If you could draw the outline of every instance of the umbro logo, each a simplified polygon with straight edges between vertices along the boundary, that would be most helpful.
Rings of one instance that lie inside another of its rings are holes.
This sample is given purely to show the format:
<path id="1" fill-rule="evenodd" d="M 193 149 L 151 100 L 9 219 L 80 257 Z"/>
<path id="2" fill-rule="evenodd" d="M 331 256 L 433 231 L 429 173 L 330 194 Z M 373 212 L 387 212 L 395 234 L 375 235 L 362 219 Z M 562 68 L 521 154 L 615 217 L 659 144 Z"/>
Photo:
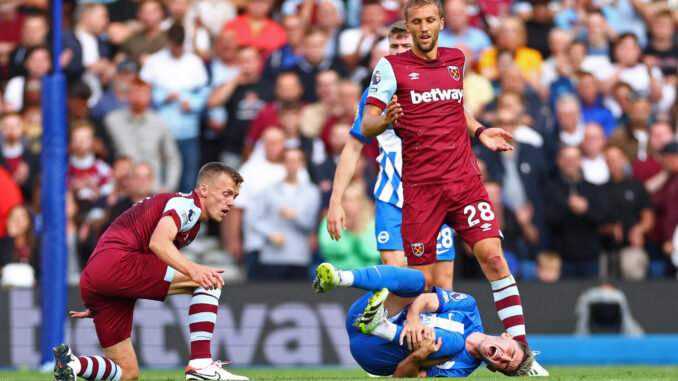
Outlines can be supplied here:
<path id="1" fill-rule="evenodd" d="M 409 74 L 409 76 L 411 80 L 415 80 L 419 79 L 419 73 L 413 72 Z"/>
<path id="2" fill-rule="evenodd" d="M 488 223 L 486 223 L 480 226 L 480 227 L 484 232 L 489 231 L 491 230 L 492 226 L 492 224 Z"/>

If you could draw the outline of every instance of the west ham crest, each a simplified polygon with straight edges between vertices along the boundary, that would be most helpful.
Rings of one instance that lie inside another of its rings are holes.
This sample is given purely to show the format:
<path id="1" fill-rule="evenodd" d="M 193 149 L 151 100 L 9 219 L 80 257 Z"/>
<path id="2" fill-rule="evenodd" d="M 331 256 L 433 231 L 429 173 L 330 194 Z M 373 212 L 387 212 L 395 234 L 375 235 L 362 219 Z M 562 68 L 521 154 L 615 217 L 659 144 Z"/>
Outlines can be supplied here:
<path id="1" fill-rule="evenodd" d="M 411 245 L 412 253 L 417 256 L 419 257 L 423 255 L 425 250 L 424 245 L 423 243 L 414 243 L 412 244 Z"/>
<path id="2" fill-rule="evenodd" d="M 458 67 L 456 66 L 447 66 L 449 72 L 452 78 L 459 82 L 460 79 L 460 72 Z"/>

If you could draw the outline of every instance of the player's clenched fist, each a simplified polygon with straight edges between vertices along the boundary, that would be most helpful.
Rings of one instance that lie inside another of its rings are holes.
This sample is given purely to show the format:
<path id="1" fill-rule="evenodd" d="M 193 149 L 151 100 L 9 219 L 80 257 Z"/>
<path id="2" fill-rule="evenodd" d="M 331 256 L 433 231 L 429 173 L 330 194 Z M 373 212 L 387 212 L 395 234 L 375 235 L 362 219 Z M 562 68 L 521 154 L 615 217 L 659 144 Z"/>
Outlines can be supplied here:
<path id="1" fill-rule="evenodd" d="M 219 275 L 225 271 L 222 269 L 215 269 L 211 267 L 207 266 L 200 265 L 196 265 L 193 269 L 189 271 L 189 275 L 192 280 L 197 283 L 201 286 L 206 289 L 212 289 L 221 288 L 225 283 L 221 275 Z"/>
<path id="2" fill-rule="evenodd" d="M 391 100 L 387 106 L 385 118 L 387 123 L 393 126 L 399 118 L 403 116 L 403 112 L 400 103 L 398 103 L 398 99 L 396 95 L 394 95 Z"/>

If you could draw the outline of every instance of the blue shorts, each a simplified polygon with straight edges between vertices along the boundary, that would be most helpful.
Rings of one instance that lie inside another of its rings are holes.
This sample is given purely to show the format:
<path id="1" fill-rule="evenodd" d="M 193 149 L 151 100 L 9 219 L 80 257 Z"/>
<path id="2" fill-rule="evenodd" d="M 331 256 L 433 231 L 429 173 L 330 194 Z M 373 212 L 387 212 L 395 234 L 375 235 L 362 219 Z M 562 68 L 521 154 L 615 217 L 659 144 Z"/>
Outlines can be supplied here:
<path id="1" fill-rule="evenodd" d="M 367 303 L 373 292 L 368 292 L 360 298 L 352 305 L 347 313 L 346 324 L 346 328 L 349 338 L 350 350 L 353 357 L 358 364 L 367 372 L 374 375 L 387 376 L 393 374 L 398 364 L 408 356 L 407 352 L 399 346 L 379 337 L 361 334 L 352 325 L 356 317 L 365 310 Z"/>
<path id="2" fill-rule="evenodd" d="M 404 250 L 401 232 L 402 216 L 402 209 L 394 205 L 376 199 L 375 218 L 375 232 L 377 240 L 377 248 L 379 251 L 386 250 Z M 453 229 L 449 226 L 443 223 L 437 238 L 437 261 L 453 261 L 455 258 L 455 253 L 453 239 Z"/>

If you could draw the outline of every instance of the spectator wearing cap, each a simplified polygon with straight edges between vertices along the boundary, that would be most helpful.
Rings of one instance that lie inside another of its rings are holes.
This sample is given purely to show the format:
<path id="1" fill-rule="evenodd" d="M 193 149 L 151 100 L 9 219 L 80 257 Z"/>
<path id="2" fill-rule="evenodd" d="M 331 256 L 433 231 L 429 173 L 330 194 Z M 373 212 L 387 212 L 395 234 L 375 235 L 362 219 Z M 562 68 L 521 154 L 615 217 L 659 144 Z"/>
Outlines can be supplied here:
<path id="1" fill-rule="evenodd" d="M 17 112 L 23 110 L 25 95 L 27 88 L 26 84 L 32 81 L 40 81 L 44 75 L 48 74 L 51 69 L 51 54 L 46 46 L 41 45 L 30 48 L 27 52 L 24 66 L 26 70 L 26 75 L 13 77 L 6 85 L 4 97 L 4 110 Z"/>
<path id="2" fill-rule="evenodd" d="M 452 48 L 460 44 L 464 44 L 470 48 L 475 58 L 479 57 L 480 52 L 492 46 L 492 44 L 487 34 L 480 29 L 468 25 L 468 15 L 466 9 L 466 3 L 462 0 L 446 0 L 444 4 L 445 28 L 440 33 L 438 39 L 438 46 Z"/>
<path id="3" fill-rule="evenodd" d="M 21 76 L 25 76 L 27 72 L 24 66 L 24 62 L 27 56 L 29 49 L 47 43 L 46 38 L 49 31 L 49 26 L 45 17 L 40 14 L 29 14 L 24 17 L 21 35 L 21 42 L 9 53 L 9 77 Z"/>
<path id="4" fill-rule="evenodd" d="M 136 78 L 137 66 L 133 61 L 125 60 L 117 65 L 117 71 L 110 87 L 102 96 L 94 107 L 90 111 L 90 117 L 100 122 L 108 113 L 127 106 L 128 102 L 128 94 L 131 83 Z"/>
<path id="5" fill-rule="evenodd" d="M 644 249 L 645 243 L 645 235 L 650 231 L 654 224 L 654 216 L 650 197 L 642 183 L 627 174 L 629 160 L 619 147 L 609 146 L 605 150 L 604 154 L 610 176 L 609 181 L 602 186 L 611 206 L 608 211 L 605 223 L 601 228 L 605 250 L 602 272 L 612 276 L 621 276 L 625 279 L 632 280 L 644 280 L 648 262 L 648 256 Z M 629 271 L 633 264 L 644 263 L 636 273 Z"/>
<path id="6" fill-rule="evenodd" d="M 140 78 L 149 84 L 153 91 L 153 101 L 161 117 L 165 120 L 178 144 L 181 154 L 183 165 L 183 169 L 179 187 L 179 191 L 186 192 L 192 190 L 200 165 L 200 127 L 199 118 L 205 106 L 209 92 L 207 72 L 203 63 L 199 57 L 192 53 L 185 50 L 184 43 L 185 34 L 183 25 L 175 24 L 167 32 L 169 47 L 150 56 L 143 65 L 140 74 Z"/>
<path id="7" fill-rule="evenodd" d="M 614 132 L 610 138 L 610 144 L 621 148 L 624 152 L 632 161 L 637 159 L 644 160 L 653 152 L 649 144 L 649 126 L 651 122 L 651 105 L 649 99 L 640 97 L 632 101 L 630 110 L 628 123 Z"/>
<path id="8" fill-rule="evenodd" d="M 123 42 L 120 48 L 120 52 L 137 65 L 142 65 L 146 58 L 150 55 L 164 48 L 166 44 L 166 40 L 164 32 L 160 26 L 164 16 L 163 6 L 160 0 L 144 0 L 139 5 L 137 9 L 137 19 L 142 23 L 142 29 L 135 33 Z"/>
<path id="9" fill-rule="evenodd" d="M 360 67 L 366 66 L 366 60 L 373 46 L 388 34 L 388 29 L 386 26 L 386 13 L 381 3 L 375 0 L 363 1 L 360 16 L 361 22 L 359 27 L 344 30 L 339 36 L 339 54 L 344 65 L 350 72 L 354 72 Z"/>
<path id="10" fill-rule="evenodd" d="M 303 46 L 302 45 L 306 29 L 306 27 L 301 17 L 295 14 L 291 14 L 284 17 L 282 21 L 282 25 L 285 29 L 287 34 L 287 43 L 280 48 L 275 50 L 271 54 L 266 60 L 263 71 L 263 77 L 273 81 L 281 72 L 289 69 L 297 63 L 302 57 Z"/>
<path id="11" fill-rule="evenodd" d="M 242 163 L 245 138 L 251 123 L 268 102 L 272 101 L 274 95 L 273 84 L 267 80 L 261 78 L 260 71 L 261 64 L 260 53 L 253 47 L 246 46 L 239 49 L 237 57 L 238 75 L 213 90 L 208 98 L 208 108 L 221 108 L 223 120 L 210 120 L 211 125 L 208 125 L 217 136 L 216 145 L 211 153 L 214 157 L 232 167 L 237 168 Z M 214 113 L 210 113 L 210 118 L 214 117 Z"/>
<path id="12" fill-rule="evenodd" d="M 226 24 L 223 28 L 234 30 L 239 46 L 250 46 L 262 52 L 264 57 L 267 56 L 275 50 L 284 46 L 287 40 L 287 35 L 285 29 L 269 17 L 273 4 L 273 0 L 251 0 L 246 2 L 245 11 Z"/>
<path id="13" fill-rule="evenodd" d="M 153 192 L 172 192 L 178 189 L 182 168 L 181 153 L 167 125 L 158 113 L 150 109 L 151 99 L 151 87 L 141 80 L 137 79 L 130 84 L 129 95 L 129 105 L 109 113 L 104 120 L 105 127 L 112 140 L 115 157 L 128 157 L 138 163 L 145 162 L 151 167 L 152 173 L 156 174 L 152 188 Z"/>
<path id="14" fill-rule="evenodd" d="M 345 68 L 341 61 L 336 58 L 332 59 L 325 56 L 325 49 L 327 42 L 327 34 L 321 29 L 312 27 L 306 33 L 304 40 L 303 58 L 293 66 L 290 70 L 298 75 L 301 81 L 304 91 L 302 98 L 304 102 L 312 103 L 318 100 L 316 89 L 316 80 L 318 73 L 328 70 L 333 70 L 338 73 L 340 77 L 344 77 L 347 73 Z"/>

